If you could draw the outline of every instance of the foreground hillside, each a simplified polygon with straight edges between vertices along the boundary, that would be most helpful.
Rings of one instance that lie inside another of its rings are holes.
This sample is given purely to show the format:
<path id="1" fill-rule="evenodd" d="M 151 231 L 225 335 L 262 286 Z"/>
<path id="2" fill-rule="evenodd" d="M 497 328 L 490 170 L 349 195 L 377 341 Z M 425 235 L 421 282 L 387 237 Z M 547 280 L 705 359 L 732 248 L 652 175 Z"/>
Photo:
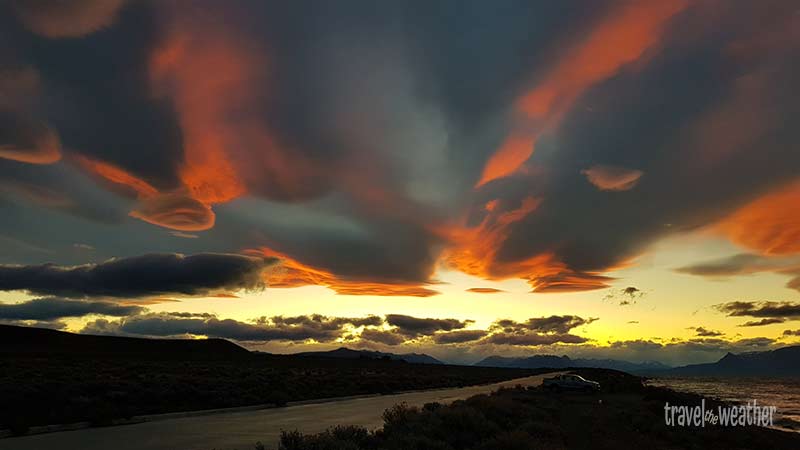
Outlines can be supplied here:
<path id="1" fill-rule="evenodd" d="M 4 340 L 0 345 L 0 396 L 5 404 L 15 406 L 0 409 L 0 429 L 9 428 L 20 435 L 32 426 L 88 421 L 95 425 L 104 425 L 139 415 L 262 404 L 282 405 L 290 401 L 490 383 L 526 376 L 535 372 L 530 370 L 486 368 L 429 364 L 412 364 L 401 360 L 360 358 L 352 359 L 306 356 L 255 354 L 227 341 L 219 340 L 198 341 L 119 338 L 75 335 L 68 333 L 3 326 L 0 330 Z"/>
<path id="2" fill-rule="evenodd" d="M 422 409 L 399 405 L 384 412 L 384 428 L 373 432 L 360 427 L 337 427 L 316 435 L 304 435 L 295 431 L 284 432 L 279 443 L 272 445 L 257 445 L 256 449 L 303 450 L 339 449 L 358 450 L 498 450 L 559 449 L 610 449 L 629 448 L 652 449 L 800 449 L 800 434 L 759 427 L 668 427 L 664 420 L 664 402 L 674 405 L 700 405 L 700 397 L 642 385 L 640 378 L 619 372 L 601 369 L 577 369 L 577 373 L 600 382 L 604 388 L 597 394 L 554 393 L 538 388 L 517 388 L 501 390 L 490 395 L 480 395 L 448 405 L 426 404 Z M 707 401 L 708 408 L 716 407 L 719 403 Z"/>

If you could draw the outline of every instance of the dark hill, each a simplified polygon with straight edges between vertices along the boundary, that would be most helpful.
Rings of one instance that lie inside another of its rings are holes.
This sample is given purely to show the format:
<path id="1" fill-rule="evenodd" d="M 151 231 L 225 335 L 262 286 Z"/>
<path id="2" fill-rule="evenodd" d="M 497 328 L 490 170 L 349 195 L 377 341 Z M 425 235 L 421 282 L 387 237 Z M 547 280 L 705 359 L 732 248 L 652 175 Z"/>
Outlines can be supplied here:
<path id="1" fill-rule="evenodd" d="M 229 341 L 221 339 L 205 339 L 201 340 L 181 339 L 155 339 L 108 336 L 85 335 L 40 328 L 0 325 L 0 355 L 95 357 L 105 357 L 163 359 L 220 359 L 249 358 L 253 355 L 247 350 Z"/>

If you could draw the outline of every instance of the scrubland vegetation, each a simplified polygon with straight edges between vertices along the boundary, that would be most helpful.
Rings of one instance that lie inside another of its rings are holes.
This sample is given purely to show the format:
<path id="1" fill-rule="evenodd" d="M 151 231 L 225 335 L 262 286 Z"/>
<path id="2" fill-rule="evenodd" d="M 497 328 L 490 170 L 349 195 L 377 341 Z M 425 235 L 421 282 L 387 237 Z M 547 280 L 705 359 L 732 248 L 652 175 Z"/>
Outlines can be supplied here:
<path id="1" fill-rule="evenodd" d="M 96 426 L 109 425 L 123 419 L 140 415 L 263 404 L 283 405 L 293 401 L 365 394 L 385 394 L 408 390 L 464 386 L 496 382 L 529 375 L 537 371 L 529 370 L 411 364 L 400 361 L 372 360 L 349 360 L 271 355 L 257 355 L 227 359 L 181 359 L 178 355 L 148 359 L 140 356 L 123 358 L 97 357 L 19 356 L 0 359 L 0 393 L 4 406 L 0 411 L 0 429 L 10 429 L 16 434 L 24 434 L 30 426 L 80 422 L 87 421 Z"/>
<path id="2" fill-rule="evenodd" d="M 285 431 L 276 446 L 257 444 L 256 449 L 303 450 L 507 450 L 552 449 L 612 449 L 629 448 L 652 449 L 800 449 L 800 434 L 755 427 L 732 427 L 678 428 L 665 426 L 663 405 L 668 401 L 672 404 L 695 405 L 700 404 L 700 397 L 642 385 L 639 378 L 619 372 L 595 369 L 580 369 L 577 373 L 600 382 L 604 388 L 597 394 L 559 393 L 546 392 L 540 388 L 519 388 L 503 389 L 490 395 L 480 395 L 448 405 L 427 404 L 420 408 L 397 405 L 384 412 L 384 428 L 373 432 L 357 426 L 339 426 L 316 435 L 304 435 L 296 431 Z M 717 403 L 711 402 L 706 406 L 714 407 Z"/>

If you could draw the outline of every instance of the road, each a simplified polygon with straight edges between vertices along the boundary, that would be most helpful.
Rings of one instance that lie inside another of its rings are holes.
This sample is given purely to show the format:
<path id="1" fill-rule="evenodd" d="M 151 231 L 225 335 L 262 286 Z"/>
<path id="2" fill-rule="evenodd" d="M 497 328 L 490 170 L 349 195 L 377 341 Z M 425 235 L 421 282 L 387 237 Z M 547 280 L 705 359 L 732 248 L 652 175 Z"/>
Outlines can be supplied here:
<path id="1" fill-rule="evenodd" d="M 101 428 L 92 428 L 28 436 L 0 439 L 0 450 L 38 450 L 47 449 L 70 450 L 239 450 L 252 450 L 256 441 L 261 441 L 269 448 L 276 448 L 281 430 L 297 429 L 305 433 L 316 433 L 334 425 L 347 424 L 360 425 L 372 429 L 382 426 L 381 412 L 397 403 L 404 402 L 410 405 L 421 405 L 428 402 L 447 403 L 479 394 L 492 392 L 502 386 L 527 385 L 540 385 L 546 374 L 488 385 L 414 392 L 392 395 L 366 397 L 259 410 L 180 418 Z"/>

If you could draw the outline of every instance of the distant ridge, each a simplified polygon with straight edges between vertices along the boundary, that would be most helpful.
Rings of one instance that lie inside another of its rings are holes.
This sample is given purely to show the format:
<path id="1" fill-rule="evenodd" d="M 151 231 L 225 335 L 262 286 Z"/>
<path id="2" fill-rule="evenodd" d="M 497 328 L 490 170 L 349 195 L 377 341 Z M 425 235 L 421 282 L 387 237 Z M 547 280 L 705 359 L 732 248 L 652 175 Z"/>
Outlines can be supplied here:
<path id="1" fill-rule="evenodd" d="M 305 352 L 294 354 L 294 356 L 309 357 L 324 357 L 329 358 L 352 359 L 366 358 L 367 359 L 384 359 L 399 360 L 417 364 L 445 364 L 441 361 L 426 354 L 409 353 L 407 354 L 397 354 L 366 350 L 354 350 L 344 347 L 338 349 L 329 351 Z"/>
<path id="2" fill-rule="evenodd" d="M 742 377 L 751 376 L 796 377 L 800 376 L 800 346 L 791 346 L 769 351 L 742 353 L 738 354 L 728 353 L 716 362 L 711 363 L 687 365 L 673 368 L 658 362 L 635 363 L 621 360 L 603 359 L 572 359 L 567 356 L 543 355 L 536 355 L 528 357 L 511 357 L 491 356 L 479 361 L 474 365 L 489 367 L 538 368 L 560 368 L 577 367 L 613 369 L 635 374 L 657 376 L 699 376 Z"/>
<path id="3" fill-rule="evenodd" d="M 215 359 L 248 358 L 253 355 L 247 350 L 229 341 L 222 339 L 156 339 L 109 336 L 85 335 L 41 328 L 0 325 L 0 356 L 16 355 L 118 357 L 123 358 L 127 357 L 157 359 L 167 358 L 190 359 Z"/>
<path id="4" fill-rule="evenodd" d="M 658 373 L 658 375 L 673 376 L 768 376 L 789 377 L 800 376 L 800 346 L 790 346 L 774 350 L 759 352 L 751 352 L 738 354 L 728 353 L 715 363 L 689 365 L 675 368 Z"/>
<path id="5" fill-rule="evenodd" d="M 490 356 L 476 363 L 475 366 L 494 367 L 525 368 L 560 368 L 577 367 L 611 369 L 632 373 L 639 373 L 651 371 L 657 371 L 669 369 L 669 366 L 663 364 L 658 362 L 651 362 L 635 363 L 621 360 L 605 359 L 585 359 L 581 358 L 573 359 L 567 356 L 543 355 L 535 355 L 528 357 L 512 357 Z"/>

